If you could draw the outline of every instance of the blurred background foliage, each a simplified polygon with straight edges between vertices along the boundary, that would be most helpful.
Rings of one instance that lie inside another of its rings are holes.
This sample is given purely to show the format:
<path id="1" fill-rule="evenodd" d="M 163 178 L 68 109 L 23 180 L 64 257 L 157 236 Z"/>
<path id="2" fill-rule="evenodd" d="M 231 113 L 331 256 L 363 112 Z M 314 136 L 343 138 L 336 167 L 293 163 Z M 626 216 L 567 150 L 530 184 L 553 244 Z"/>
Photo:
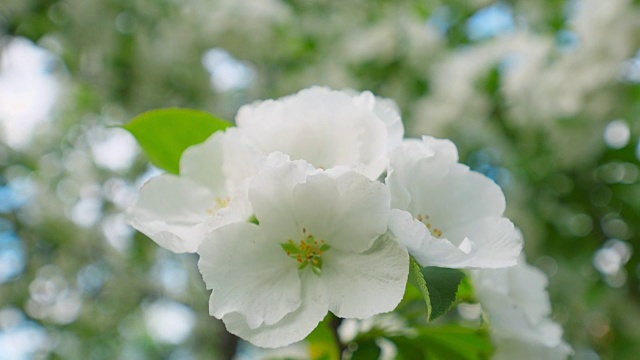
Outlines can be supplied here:
<path id="1" fill-rule="evenodd" d="M 634 252 L 639 248 L 640 204 L 640 3 L 629 0 L 398 1 L 260 0 L 3 0 L 0 4 L 0 336 L 0 358 L 129 359 L 195 359 L 226 358 L 236 351 L 234 340 L 223 333 L 219 322 L 207 315 L 208 295 L 196 270 L 196 255 L 171 255 L 125 225 L 123 214 L 143 182 L 155 173 L 127 132 L 109 126 L 122 124 L 147 109 L 174 106 L 197 108 L 231 120 L 240 105 L 258 99 L 279 97 L 315 84 L 369 91 L 398 101 L 409 136 L 425 134 L 451 138 L 459 147 L 463 162 L 494 179 L 507 194 L 508 214 L 524 233 L 528 260 L 548 274 L 555 319 L 565 327 L 565 339 L 575 348 L 575 359 L 635 359 L 640 351 L 640 258 Z M 469 318 L 463 307 L 457 316 Z M 250 351 L 241 345 L 240 355 Z"/>

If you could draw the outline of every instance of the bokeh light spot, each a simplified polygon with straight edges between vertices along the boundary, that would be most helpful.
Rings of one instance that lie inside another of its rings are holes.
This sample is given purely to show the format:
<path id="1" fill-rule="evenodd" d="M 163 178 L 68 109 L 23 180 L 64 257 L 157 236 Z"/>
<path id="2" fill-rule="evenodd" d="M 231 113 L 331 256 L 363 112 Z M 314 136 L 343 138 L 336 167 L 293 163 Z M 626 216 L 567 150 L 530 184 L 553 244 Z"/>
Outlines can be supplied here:
<path id="1" fill-rule="evenodd" d="M 606 127 L 604 131 L 604 140 L 607 145 L 608 146 L 613 149 L 619 149 L 625 147 L 629 143 L 630 137 L 630 130 L 628 125 L 625 121 L 621 119 L 617 119 L 609 123 Z"/>

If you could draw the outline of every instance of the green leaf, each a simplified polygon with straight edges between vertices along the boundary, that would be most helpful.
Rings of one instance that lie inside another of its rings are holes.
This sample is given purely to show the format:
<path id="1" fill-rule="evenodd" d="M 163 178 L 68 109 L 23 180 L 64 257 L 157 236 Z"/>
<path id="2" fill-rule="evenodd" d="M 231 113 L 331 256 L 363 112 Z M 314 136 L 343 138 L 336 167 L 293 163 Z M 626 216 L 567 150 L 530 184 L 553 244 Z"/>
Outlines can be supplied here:
<path id="1" fill-rule="evenodd" d="M 411 284 L 419 290 L 425 302 L 427 309 L 427 319 L 430 319 L 432 310 L 432 307 L 430 299 L 429 290 L 425 281 L 424 275 L 422 273 L 420 265 L 417 263 L 413 257 L 410 257 L 410 268 L 408 280 L 410 284 Z"/>
<path id="2" fill-rule="evenodd" d="M 475 295 L 475 291 L 471 280 L 469 277 L 465 277 L 460 284 L 458 288 L 457 295 L 457 302 L 477 302 Z"/>
<path id="3" fill-rule="evenodd" d="M 340 360 L 340 349 L 336 338 L 330 326 L 330 323 L 334 318 L 330 313 L 316 328 L 312 333 L 307 336 L 306 340 L 309 344 L 310 355 L 312 360 Z"/>
<path id="4" fill-rule="evenodd" d="M 357 349 L 352 353 L 351 360 L 363 360 L 378 359 L 381 353 L 381 349 L 375 342 L 373 338 L 371 338 L 366 341 L 358 342 L 357 345 Z"/>
<path id="5" fill-rule="evenodd" d="M 493 351 L 493 346 L 486 330 L 482 329 L 475 329 L 467 328 L 455 325 L 441 327 L 421 329 L 418 337 L 419 341 L 423 342 L 428 350 L 427 356 L 431 358 L 436 352 L 440 358 L 449 359 L 479 360 L 484 359 L 488 359 Z"/>
<path id="6" fill-rule="evenodd" d="M 424 280 L 428 289 L 429 299 L 431 308 L 429 315 L 429 320 L 433 320 L 443 315 L 450 310 L 456 300 L 457 291 L 461 281 L 465 278 L 465 273 L 459 270 L 435 267 L 426 267 L 421 269 L 421 274 L 424 276 Z"/>
<path id="7" fill-rule="evenodd" d="M 453 326 L 435 327 L 428 327 L 420 328 L 417 336 L 412 338 L 404 336 L 397 336 L 389 337 L 389 340 L 395 343 L 398 350 L 399 358 L 406 360 L 422 359 L 437 360 L 447 360 L 451 359 L 470 360 L 478 360 L 489 359 L 493 350 L 493 346 L 487 333 L 484 329 L 473 329 L 452 325 Z"/>
<path id="8" fill-rule="evenodd" d="M 208 113 L 189 109 L 169 108 L 148 111 L 138 116 L 122 127 L 134 135 L 152 163 L 156 166 L 174 174 L 178 174 L 180 158 L 184 150 L 190 146 L 201 143 L 216 131 L 223 130 L 233 125 L 227 121 L 218 118 Z"/>
<path id="9" fill-rule="evenodd" d="M 398 360 L 415 360 L 426 359 L 425 351 L 423 348 L 422 344 L 414 339 L 410 339 L 406 337 L 398 336 L 394 337 L 389 338 L 396 346 L 398 353 Z"/>

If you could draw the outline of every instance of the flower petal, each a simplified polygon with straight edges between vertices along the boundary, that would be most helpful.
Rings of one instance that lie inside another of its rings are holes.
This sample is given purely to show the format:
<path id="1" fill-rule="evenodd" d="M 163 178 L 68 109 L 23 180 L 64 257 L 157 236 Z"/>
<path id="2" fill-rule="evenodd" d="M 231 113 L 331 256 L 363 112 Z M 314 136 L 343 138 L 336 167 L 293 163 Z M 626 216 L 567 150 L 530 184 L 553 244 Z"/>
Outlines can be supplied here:
<path id="1" fill-rule="evenodd" d="M 453 161 L 458 157 L 454 145 L 448 141 L 425 137 L 422 142 L 415 140 L 408 140 L 396 151 L 392 154 L 389 174 L 386 180 L 391 192 L 393 207 L 409 211 L 415 216 L 420 215 L 429 217 L 434 227 L 439 229 L 446 235 L 448 230 L 481 218 L 491 216 L 502 216 L 506 206 L 504 195 L 499 187 L 492 180 L 481 174 L 470 170 L 467 166 Z"/>
<path id="2" fill-rule="evenodd" d="M 517 265 L 506 269 L 482 270 L 469 272 L 473 279 L 477 297 L 481 304 L 490 323 L 491 335 L 497 346 L 496 353 L 499 359 L 521 358 L 526 359 L 564 359 L 573 351 L 562 339 L 562 327 L 550 319 L 551 307 L 546 288 L 548 280 L 542 271 L 526 263 L 525 258 L 521 257 Z"/>
<path id="3" fill-rule="evenodd" d="M 423 158 L 413 162 L 405 161 L 404 166 L 395 166 L 388 176 L 387 181 L 392 192 L 393 206 L 410 212 L 415 216 L 420 215 L 429 217 L 434 227 L 440 229 L 446 236 L 449 230 L 484 217 L 495 216 L 502 216 L 505 209 L 505 199 L 501 190 L 492 180 L 481 174 L 470 170 L 467 166 L 457 163 L 453 163 L 445 158 L 435 157 Z M 407 205 L 407 192 L 412 197 Z"/>
<path id="4" fill-rule="evenodd" d="M 340 201 L 337 187 L 333 180 L 323 173 L 318 173 L 308 177 L 304 183 L 298 184 L 292 189 L 293 211 L 296 221 L 299 226 L 303 227 L 318 240 L 328 240 L 336 220 L 336 208 L 340 205 Z"/>
<path id="5" fill-rule="evenodd" d="M 247 190 L 250 180 L 257 172 L 261 165 L 265 163 L 266 157 L 258 152 L 241 133 L 238 128 L 230 128 L 226 130 L 223 147 L 224 149 L 224 160 L 222 164 L 222 171 L 227 179 L 226 186 L 228 193 L 234 197 L 247 197 Z"/>
<path id="6" fill-rule="evenodd" d="M 404 134 L 404 128 L 400 113 L 400 110 L 397 104 L 391 99 L 375 97 L 375 102 L 374 111 L 385 124 L 387 128 L 388 138 L 388 151 L 391 151 L 401 145 Z M 367 92 L 362 93 L 366 94 Z"/>
<path id="7" fill-rule="evenodd" d="M 425 180 L 428 179 L 429 183 L 440 183 L 446 174 L 444 171 L 433 171 L 429 168 L 433 167 L 432 162 L 437 161 L 434 157 L 436 153 L 433 149 L 427 146 L 422 142 L 416 139 L 405 139 L 401 147 L 392 152 L 385 182 L 389 188 L 391 193 L 391 207 L 396 208 L 414 211 L 410 207 L 412 204 L 412 197 L 421 198 L 421 194 L 427 185 Z"/>
<path id="8" fill-rule="evenodd" d="M 436 266 L 454 268 L 464 268 L 475 249 L 460 249 L 447 240 L 433 237 L 424 224 L 417 220 L 408 212 L 396 209 L 392 209 L 389 224 L 389 229 L 407 249 L 420 265 L 425 266 Z"/>
<path id="9" fill-rule="evenodd" d="M 482 295 L 488 297 L 487 301 L 491 302 L 491 296 L 500 297 L 509 297 L 518 304 L 519 309 L 526 314 L 533 322 L 541 318 L 550 316 L 552 311 L 550 301 L 546 289 L 548 284 L 548 280 L 545 274 L 537 268 L 526 263 L 525 257 L 521 255 L 516 266 L 505 269 L 488 269 L 474 272 L 475 282 L 479 288 Z"/>
<path id="10" fill-rule="evenodd" d="M 433 150 L 436 155 L 442 157 L 448 161 L 454 162 L 458 162 L 459 157 L 456 145 L 452 141 L 448 139 L 441 139 L 430 136 L 422 136 L 422 142 L 428 147 Z"/>
<path id="11" fill-rule="evenodd" d="M 318 168 L 326 169 L 339 165 L 343 165 L 360 170 L 371 179 L 376 179 L 383 171 L 387 163 L 387 126 L 376 114 L 372 108 L 359 105 L 348 92 L 336 91 L 321 87 L 314 87 L 303 90 L 296 94 L 277 100 L 269 100 L 241 107 L 235 120 L 238 126 L 252 141 L 261 152 L 268 154 L 274 151 L 281 151 L 287 154 L 293 159 L 304 159 Z"/>
<path id="12" fill-rule="evenodd" d="M 234 223 L 216 229 L 205 238 L 198 250 L 200 257 L 198 266 L 208 289 L 213 289 L 209 302 L 210 314 L 220 319 L 231 313 L 238 313 L 243 315 L 249 328 L 254 329 L 264 324 L 273 324 L 281 320 L 285 315 L 294 311 L 301 305 L 301 286 L 296 262 L 286 256 L 278 243 L 265 239 L 259 227 L 250 223 Z"/>
<path id="13" fill-rule="evenodd" d="M 390 216 L 389 229 L 407 248 L 409 252 L 421 266 L 435 266 L 451 268 L 497 268 L 515 265 L 523 244 L 520 235 L 508 219 L 495 217 L 482 219 L 452 232 L 448 233 L 462 240 L 456 245 L 447 238 L 435 238 L 423 223 L 413 218 L 409 212 L 393 209 Z"/>
<path id="14" fill-rule="evenodd" d="M 464 224 L 477 219 L 490 216 L 502 216 L 506 206 L 505 198 L 499 186 L 492 180 L 480 173 L 470 170 L 465 164 L 453 163 L 443 180 L 443 187 L 439 190 L 432 188 L 430 202 L 435 202 L 439 205 L 433 205 L 434 209 L 437 207 L 438 216 L 448 217 L 448 221 L 443 219 L 441 227 L 445 234 L 448 226 L 456 226 L 460 224 Z"/>
<path id="15" fill-rule="evenodd" d="M 244 339 L 257 346 L 269 348 L 282 347 L 302 340 L 310 334 L 324 318 L 328 311 L 328 301 L 324 288 L 320 282 L 320 278 L 308 270 L 302 277 L 302 303 L 296 310 L 288 314 L 277 323 L 251 328 L 247 323 L 243 316 L 237 313 L 226 314 L 222 319 L 228 331 Z"/>
<path id="16" fill-rule="evenodd" d="M 488 313 L 490 322 L 492 326 L 491 329 L 493 335 L 499 338 L 513 338 L 520 339 L 550 347 L 558 346 L 562 341 L 562 327 L 556 323 L 547 318 L 540 318 L 532 321 L 513 299 L 508 296 L 501 296 L 497 294 L 493 294 L 490 300 L 484 295 L 479 295 L 483 308 Z"/>
<path id="17" fill-rule="evenodd" d="M 222 171 L 224 132 L 216 132 L 202 143 L 187 148 L 183 153 L 180 160 L 180 176 L 191 179 L 209 188 L 215 196 L 224 197 L 227 195 L 225 187 L 225 178 Z"/>
<path id="18" fill-rule="evenodd" d="M 465 267 L 486 268 L 497 268 L 513 266 L 517 263 L 518 256 L 522 249 L 523 244 L 521 235 L 509 219 L 501 217 L 487 217 L 449 231 L 446 235 L 448 239 L 461 239 L 453 242 L 460 245 L 463 242 L 470 241 L 476 250 L 465 263 Z"/>
<path id="19" fill-rule="evenodd" d="M 259 167 L 265 160 L 265 156 L 260 154 L 250 145 L 245 137 L 235 128 L 230 128 L 223 132 L 216 132 L 203 143 L 189 147 L 184 152 L 180 161 L 180 170 L 181 176 L 194 180 L 210 188 L 215 195 L 222 198 L 228 197 L 233 198 L 240 196 L 246 198 L 246 193 L 249 181 L 257 171 Z"/>
<path id="20" fill-rule="evenodd" d="M 328 293 L 330 304 L 329 310 L 339 317 L 364 319 L 374 315 L 391 311 L 397 306 L 404 294 L 409 268 L 409 257 L 406 249 L 387 233 L 380 237 L 369 250 L 363 253 L 346 252 L 331 248 L 324 256 L 325 260 L 322 273 L 320 278 L 324 283 Z"/>
<path id="21" fill-rule="evenodd" d="M 268 238 L 285 240 L 297 238 L 300 234 L 300 230 L 295 216 L 292 195 L 292 190 L 296 184 L 304 182 L 309 174 L 316 171 L 311 165 L 303 161 L 290 161 L 286 155 L 276 152 L 268 157 L 267 162 L 253 179 L 249 187 L 249 198 L 256 217 L 260 223 L 262 230 L 266 233 Z"/>
<path id="22" fill-rule="evenodd" d="M 150 179 L 141 189 L 139 198 L 135 205 L 127 210 L 127 220 L 135 228 L 149 237 L 163 247 L 176 253 L 187 252 L 195 252 L 204 234 L 206 221 L 211 215 L 207 212 L 215 203 L 215 197 L 209 189 L 191 180 L 167 174 L 164 174 Z"/>
<path id="23" fill-rule="evenodd" d="M 333 172 L 329 172 L 310 175 L 305 183 L 298 184 L 294 189 L 293 194 L 294 211 L 298 224 L 305 227 L 318 239 L 326 240 L 331 246 L 344 251 L 354 251 L 361 252 L 367 250 L 380 235 L 386 231 L 389 208 L 389 193 L 382 183 L 372 181 L 358 173 L 351 171 L 341 172 L 333 178 Z"/>

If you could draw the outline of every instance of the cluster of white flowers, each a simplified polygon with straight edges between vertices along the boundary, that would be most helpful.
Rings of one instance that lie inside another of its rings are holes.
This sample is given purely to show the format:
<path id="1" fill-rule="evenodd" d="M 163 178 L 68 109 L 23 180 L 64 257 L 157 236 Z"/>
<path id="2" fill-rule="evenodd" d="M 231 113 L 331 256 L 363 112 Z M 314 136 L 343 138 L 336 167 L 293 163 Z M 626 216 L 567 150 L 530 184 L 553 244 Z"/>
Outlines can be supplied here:
<path id="1" fill-rule="evenodd" d="M 636 35 L 640 29 L 639 12 L 628 0 L 615 0 L 604 2 L 596 0 L 579 0 L 567 9 L 567 29 L 560 34 L 533 32 L 526 26 L 488 40 L 453 49 L 431 66 L 429 77 L 431 84 L 430 93 L 414 102 L 416 118 L 411 131 L 417 133 L 444 134 L 451 133 L 452 129 L 465 129 L 465 136 L 481 139 L 485 142 L 496 142 L 499 137 L 488 119 L 494 117 L 494 101 L 484 88 L 478 86 L 492 69 L 498 69 L 500 76 L 499 92 L 507 105 L 504 118 L 517 129 L 539 128 L 545 131 L 554 154 L 561 162 L 570 164 L 591 159 L 601 151 L 601 134 L 611 115 L 620 104 L 609 100 L 616 97 L 613 85 L 619 82 L 624 74 L 623 66 L 636 52 L 640 43 Z M 567 44 L 558 44 L 561 35 L 568 37 Z M 580 118 L 574 126 L 562 120 Z"/>
<path id="2" fill-rule="evenodd" d="M 230 332 L 260 347 L 279 347 L 304 339 L 330 311 L 338 317 L 360 319 L 394 310 L 404 295 L 411 255 L 420 265 L 456 268 L 500 268 L 515 265 L 522 247 L 519 233 L 504 215 L 505 196 L 493 181 L 459 163 L 457 149 L 452 142 L 435 138 L 403 139 L 404 130 L 397 106 L 390 100 L 376 98 L 369 92 L 338 91 L 315 87 L 281 99 L 259 102 L 240 108 L 236 120 L 237 127 L 216 133 L 203 143 L 187 149 L 181 157 L 180 176 L 164 174 L 151 179 L 142 187 L 139 200 L 128 212 L 129 222 L 160 245 L 174 252 L 197 252 L 200 257 L 198 265 L 207 287 L 211 289 L 210 314 L 223 321 Z"/>

